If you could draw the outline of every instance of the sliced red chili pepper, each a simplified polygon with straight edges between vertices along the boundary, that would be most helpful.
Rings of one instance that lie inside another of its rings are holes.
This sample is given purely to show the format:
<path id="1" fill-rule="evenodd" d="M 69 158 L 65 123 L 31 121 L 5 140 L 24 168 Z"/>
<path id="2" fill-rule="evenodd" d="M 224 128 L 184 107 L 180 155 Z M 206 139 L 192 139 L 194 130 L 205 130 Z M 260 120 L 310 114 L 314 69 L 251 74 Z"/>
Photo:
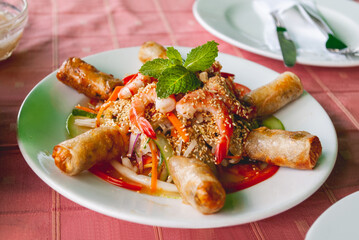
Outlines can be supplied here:
<path id="1" fill-rule="evenodd" d="M 134 73 L 136 74 L 132 74 L 127 76 L 122 79 L 124 84 L 125 85 L 133 79 L 135 79 L 137 77 L 138 73 Z"/>
<path id="2" fill-rule="evenodd" d="M 251 91 L 251 89 L 244 85 L 238 83 L 234 83 L 236 88 L 236 89 L 240 91 L 240 97 L 242 97 Z"/>
<path id="3" fill-rule="evenodd" d="M 230 77 L 234 77 L 235 75 L 231 73 L 223 72 L 219 73 L 221 74 L 221 77 L 226 78 Z"/>
<path id="4" fill-rule="evenodd" d="M 148 155 L 146 155 L 142 157 L 143 159 L 142 158 L 143 161 L 144 166 L 145 165 L 149 163 L 152 163 L 152 157 Z"/>
<path id="5" fill-rule="evenodd" d="M 94 98 L 91 98 L 89 103 L 93 106 L 96 106 L 99 102 L 99 100 Z"/>
<path id="6" fill-rule="evenodd" d="M 142 185 L 135 183 L 129 183 L 123 180 L 116 178 L 113 177 L 109 175 L 95 167 L 93 167 L 89 169 L 89 171 L 98 177 L 109 183 L 113 184 L 113 185 L 117 186 L 131 190 L 138 191 L 142 189 Z"/>

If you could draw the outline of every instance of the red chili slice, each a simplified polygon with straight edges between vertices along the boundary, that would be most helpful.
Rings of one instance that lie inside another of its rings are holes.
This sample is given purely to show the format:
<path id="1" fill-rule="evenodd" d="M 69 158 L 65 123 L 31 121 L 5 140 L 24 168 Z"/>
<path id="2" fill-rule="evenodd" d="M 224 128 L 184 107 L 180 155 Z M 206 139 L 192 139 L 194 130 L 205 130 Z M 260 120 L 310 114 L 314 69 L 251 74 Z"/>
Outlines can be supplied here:
<path id="1" fill-rule="evenodd" d="M 236 89 L 240 91 L 240 97 L 242 97 L 251 91 L 251 89 L 250 89 L 246 86 L 238 83 L 234 83 L 236 88 Z"/>
<path id="2" fill-rule="evenodd" d="M 109 183 L 113 184 L 113 185 L 117 186 L 131 190 L 136 191 L 138 191 L 142 189 L 142 185 L 135 183 L 129 183 L 123 180 L 116 178 L 113 177 L 109 175 L 95 166 L 91 168 L 90 167 L 89 171 L 98 177 Z"/>
<path id="3" fill-rule="evenodd" d="M 235 75 L 231 73 L 223 72 L 219 73 L 221 74 L 221 77 L 226 78 L 230 77 L 234 77 Z"/>
<path id="4" fill-rule="evenodd" d="M 122 79 L 124 84 L 125 85 L 133 79 L 137 77 L 138 73 L 134 74 L 132 74 L 127 76 Z"/>

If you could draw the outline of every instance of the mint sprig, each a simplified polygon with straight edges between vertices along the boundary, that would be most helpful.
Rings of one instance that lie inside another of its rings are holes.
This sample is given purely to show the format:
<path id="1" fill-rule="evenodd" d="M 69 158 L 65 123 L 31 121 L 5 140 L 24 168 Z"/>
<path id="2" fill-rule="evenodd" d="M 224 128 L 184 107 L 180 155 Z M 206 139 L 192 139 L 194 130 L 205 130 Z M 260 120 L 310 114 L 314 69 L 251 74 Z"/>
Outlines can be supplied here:
<path id="1" fill-rule="evenodd" d="M 211 67 L 215 59 L 218 55 L 218 48 L 217 45 L 219 44 L 213 41 L 210 41 L 203 45 L 196 48 L 192 49 L 188 55 L 184 65 L 187 69 L 194 72 L 198 71 L 202 71 Z"/>
<path id="2" fill-rule="evenodd" d="M 194 90 L 200 87 L 202 83 L 196 76 L 195 72 L 202 71 L 210 68 L 218 55 L 218 42 L 210 41 L 205 44 L 191 50 L 187 55 L 187 59 L 184 61 L 179 51 L 172 47 L 167 47 L 167 55 L 168 59 L 155 59 L 144 64 L 142 66 L 139 71 L 143 74 L 148 76 L 157 78 L 158 80 L 156 91 L 158 98 L 166 98 L 173 94 L 184 93 Z"/>
<path id="3" fill-rule="evenodd" d="M 161 98 L 168 98 L 171 94 L 175 94 L 182 93 L 194 90 L 201 86 L 201 82 L 193 72 L 189 71 L 184 67 L 179 65 L 176 65 L 171 67 L 164 70 L 158 81 L 156 89 L 157 96 Z"/>
<path id="4" fill-rule="evenodd" d="M 146 62 L 140 69 L 140 72 L 144 75 L 151 76 L 149 77 L 154 77 L 158 79 L 161 75 L 164 70 L 172 66 L 174 66 L 173 65 L 169 59 L 164 59 L 158 58 L 151 61 Z"/>
<path id="5" fill-rule="evenodd" d="M 181 55 L 178 50 L 173 47 L 168 47 L 166 52 L 167 56 L 171 61 L 172 64 L 177 65 L 181 65 L 183 64 L 183 60 Z"/>

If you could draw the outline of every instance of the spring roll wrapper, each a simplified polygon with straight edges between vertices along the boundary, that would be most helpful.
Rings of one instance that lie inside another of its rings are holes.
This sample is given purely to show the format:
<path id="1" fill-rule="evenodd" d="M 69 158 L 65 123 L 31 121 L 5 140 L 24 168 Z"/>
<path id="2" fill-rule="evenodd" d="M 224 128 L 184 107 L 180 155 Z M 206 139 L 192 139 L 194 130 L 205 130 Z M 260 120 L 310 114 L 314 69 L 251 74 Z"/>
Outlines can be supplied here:
<path id="1" fill-rule="evenodd" d="M 148 41 L 148 42 L 143 43 L 139 51 L 138 56 L 138 57 L 142 63 L 147 63 L 145 62 L 150 61 L 157 58 L 167 58 L 167 52 L 166 48 L 156 42 L 152 41 Z"/>
<path id="2" fill-rule="evenodd" d="M 179 156 L 173 156 L 168 162 L 169 171 L 180 194 L 185 203 L 189 204 L 204 214 L 209 214 L 217 212 L 224 206 L 226 193 L 221 184 L 215 176 L 208 165 L 197 159 L 193 158 L 187 158 Z"/>
<path id="3" fill-rule="evenodd" d="M 127 144 L 125 140 L 125 136 L 121 134 L 118 127 L 114 126 L 101 126 L 101 127 L 90 130 L 74 138 L 65 141 L 55 146 L 52 155 L 55 161 L 56 166 L 68 175 L 76 175 L 85 170 L 87 170 L 97 163 L 104 161 L 109 161 L 120 158 L 124 154 L 127 152 Z"/>
<path id="4" fill-rule="evenodd" d="M 57 76 L 58 80 L 69 86 L 73 88 L 79 92 L 85 94 L 87 97 L 105 100 L 109 98 L 111 93 L 116 86 L 123 85 L 122 80 L 113 77 L 113 75 L 104 73 L 99 71 L 93 66 L 87 63 L 79 58 L 70 58 L 64 62 L 58 71 Z"/>
<path id="5" fill-rule="evenodd" d="M 310 133 L 303 131 L 298 131 L 294 132 L 275 129 L 269 129 L 265 127 L 260 127 L 260 128 L 252 130 L 249 134 L 244 145 L 245 154 L 251 159 L 266 162 L 270 164 L 298 169 L 313 169 L 322 151 L 322 147 L 319 138 L 310 134 Z"/>
<path id="6" fill-rule="evenodd" d="M 245 98 L 243 100 L 256 107 L 257 113 L 257 117 L 261 117 L 270 115 L 274 113 L 281 108 L 292 101 L 298 98 L 303 92 L 303 87 L 301 82 L 298 76 L 291 72 L 284 72 L 278 76 L 275 80 L 263 86 L 253 90 L 243 97 Z"/>

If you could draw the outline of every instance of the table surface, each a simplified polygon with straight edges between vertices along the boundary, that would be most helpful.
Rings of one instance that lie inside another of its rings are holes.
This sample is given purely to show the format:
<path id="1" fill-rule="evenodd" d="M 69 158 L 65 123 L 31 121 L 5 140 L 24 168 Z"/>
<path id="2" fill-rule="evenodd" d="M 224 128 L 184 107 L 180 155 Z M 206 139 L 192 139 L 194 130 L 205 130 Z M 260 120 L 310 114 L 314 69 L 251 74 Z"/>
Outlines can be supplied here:
<path id="1" fill-rule="evenodd" d="M 16 136 L 17 116 L 21 103 L 32 88 L 47 75 L 58 68 L 63 61 L 71 56 L 81 57 L 108 50 L 141 45 L 144 41 L 153 40 L 165 45 L 173 45 L 193 47 L 210 40 L 218 41 L 220 51 L 261 64 L 278 72 L 289 70 L 279 61 L 260 56 L 230 45 L 213 36 L 197 23 L 192 13 L 193 0 L 76 0 L 29 0 L 29 21 L 23 35 L 21 42 L 11 58 L 0 63 L 0 227 L 0 239 L 201 239 L 303 239 L 312 224 L 328 207 L 349 194 L 359 190 L 359 106 L 359 67 L 343 68 L 333 68 L 298 65 L 290 69 L 302 79 L 304 87 L 326 110 L 335 126 L 338 137 L 339 150 L 336 164 L 329 178 L 315 193 L 302 203 L 278 215 L 259 221 L 232 227 L 212 229 L 176 229 L 142 225 L 112 218 L 85 208 L 65 198 L 49 187 L 29 168 L 19 150 Z"/>

